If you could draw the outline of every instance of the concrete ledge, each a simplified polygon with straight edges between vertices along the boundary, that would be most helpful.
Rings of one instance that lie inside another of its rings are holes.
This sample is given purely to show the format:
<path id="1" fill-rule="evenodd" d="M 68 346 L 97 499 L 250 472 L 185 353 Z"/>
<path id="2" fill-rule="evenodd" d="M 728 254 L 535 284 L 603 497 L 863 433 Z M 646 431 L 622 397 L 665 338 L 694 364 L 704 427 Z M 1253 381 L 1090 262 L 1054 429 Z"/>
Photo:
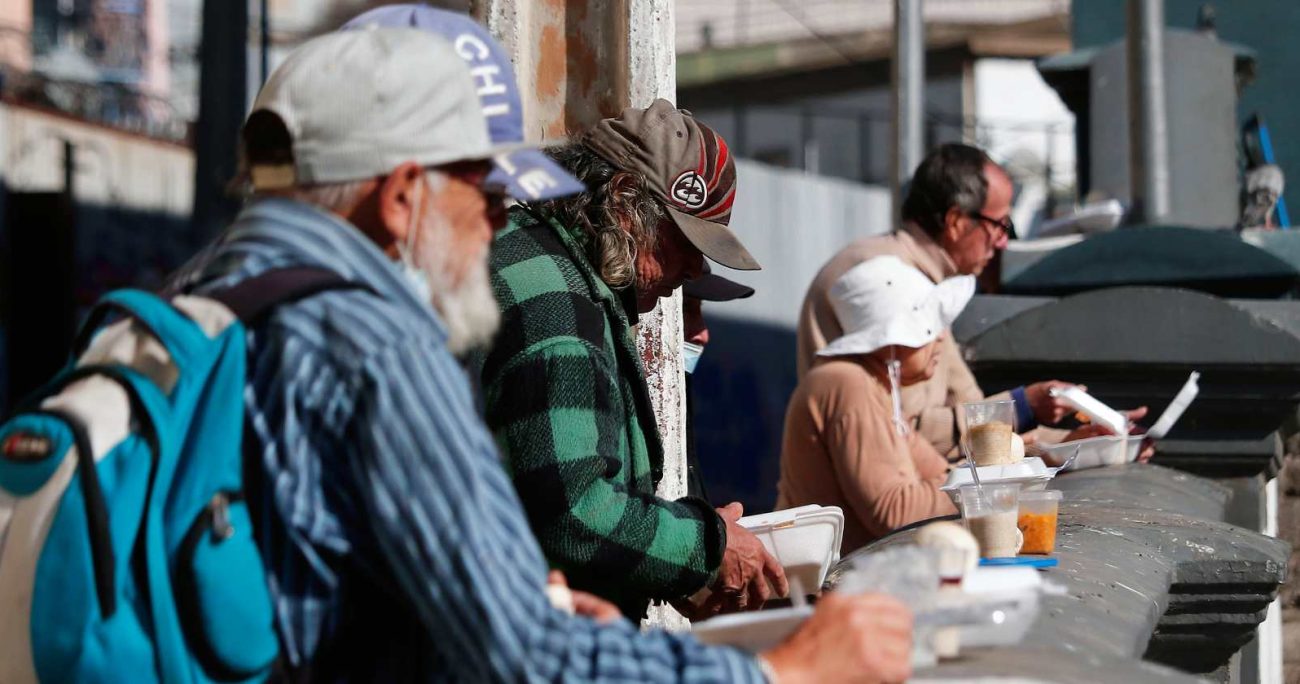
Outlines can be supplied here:
<path id="1" fill-rule="evenodd" d="M 918 674 L 960 677 L 989 676 L 1026 676 L 1050 682 L 1099 681 L 1189 681 L 1140 660 L 1153 660 L 1189 673 L 1208 674 L 1223 670 L 1232 656 L 1252 637 L 1285 575 L 1290 546 L 1285 542 L 1221 522 L 1230 495 L 1226 487 L 1196 476 L 1152 465 L 1134 465 L 1064 474 L 1053 484 L 1064 493 L 1055 555 L 1061 565 L 1044 573 L 1044 580 L 1065 588 L 1066 596 L 1045 596 L 1039 618 L 1020 648 L 971 653 L 969 658 Z M 850 555 L 833 571 L 827 582 L 833 585 L 855 557 L 911 541 L 915 530 L 900 532 Z M 1127 671 L 1104 674 L 1095 671 L 1096 662 Z M 1063 664 L 1059 672 L 1045 665 L 1059 662 Z M 1088 662 L 1066 665 L 1081 658 Z"/>
<path id="2" fill-rule="evenodd" d="M 1077 503 L 1090 502 L 1099 507 L 1121 507 L 1177 513 L 1206 520 L 1223 521 L 1232 493 L 1231 489 L 1214 481 L 1176 470 L 1157 466 L 1129 465 L 1070 472 L 1057 477 L 1052 487 L 1065 493 L 1066 500 Z"/>
<path id="3" fill-rule="evenodd" d="M 993 392 L 1052 377 L 1088 385 L 1089 392 L 1110 406 L 1129 408 L 1147 404 L 1153 421 L 1182 386 L 1191 370 L 1201 372 L 1199 396 L 1160 447 L 1157 462 L 1211 477 L 1274 476 L 1281 452 L 1275 432 L 1288 417 L 1294 416 L 1300 391 L 1300 301 L 1280 301 L 1257 304 L 1242 300 L 1227 300 L 1188 290 L 1146 287 L 1122 287 L 1088 292 L 1054 300 L 1008 297 L 977 297 L 953 326 L 954 332 L 981 387 Z"/>
<path id="4" fill-rule="evenodd" d="M 1003 684 L 1018 682 L 1031 683 L 1075 684 L 1121 683 L 1178 684 L 1203 683 L 1202 679 L 1165 666 L 1138 660 L 1119 660 L 1086 654 L 1079 651 L 1027 647 L 983 649 L 965 654 L 960 658 L 917 673 L 911 681 L 915 683 L 960 682 L 970 684 L 988 679 Z"/>

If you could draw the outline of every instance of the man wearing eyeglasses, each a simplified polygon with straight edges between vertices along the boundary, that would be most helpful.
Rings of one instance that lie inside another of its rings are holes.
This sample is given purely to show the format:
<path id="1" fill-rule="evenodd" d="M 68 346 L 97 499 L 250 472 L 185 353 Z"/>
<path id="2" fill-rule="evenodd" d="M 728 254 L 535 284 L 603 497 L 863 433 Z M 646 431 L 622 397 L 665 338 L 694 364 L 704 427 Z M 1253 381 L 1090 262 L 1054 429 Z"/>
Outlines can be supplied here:
<path id="1" fill-rule="evenodd" d="M 819 271 L 805 297 L 798 326 L 797 371 L 801 378 L 817 360 L 817 352 L 844 333 L 831 305 L 828 293 L 831 285 L 854 266 L 877 256 L 895 255 L 936 282 L 960 274 L 979 275 L 1015 233 L 1011 218 L 1012 184 L 1009 175 L 980 149 L 964 144 L 946 144 L 932 151 L 917 168 L 902 207 L 903 226 L 890 235 L 860 239 L 843 248 Z M 912 418 L 915 429 L 942 453 L 954 457 L 961 430 L 955 410 L 961 403 L 983 399 L 983 394 L 949 333 L 941 349 L 939 366 L 931 380 L 903 388 L 904 411 Z M 1014 389 L 996 398 L 1015 398 L 1020 431 L 1059 422 L 1070 410 L 1048 394 L 1051 387 L 1068 385 L 1054 380 Z"/>

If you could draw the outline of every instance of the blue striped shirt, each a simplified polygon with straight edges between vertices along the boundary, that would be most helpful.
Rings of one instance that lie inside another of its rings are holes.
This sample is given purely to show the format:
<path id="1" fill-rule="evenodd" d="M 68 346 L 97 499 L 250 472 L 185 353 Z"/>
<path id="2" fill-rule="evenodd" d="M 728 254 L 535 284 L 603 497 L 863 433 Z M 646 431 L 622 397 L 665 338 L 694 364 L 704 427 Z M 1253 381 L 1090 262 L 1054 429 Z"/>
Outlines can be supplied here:
<path id="1" fill-rule="evenodd" d="M 627 621 L 607 627 L 553 610 L 542 591 L 548 569 L 489 435 L 477 415 L 466 377 L 446 348 L 446 331 L 434 312 L 406 285 L 398 268 L 372 243 L 341 219 L 301 203 L 272 199 L 249 205 L 219 242 L 205 252 L 190 277 L 203 289 L 227 286 L 273 267 L 322 266 L 370 289 L 331 291 L 279 308 L 249 333 L 249 376 L 246 394 L 262 465 L 260 544 L 268 570 L 285 657 L 292 671 L 328 681 L 763 681 L 753 658 L 729 649 L 700 646 L 690 636 L 639 632 Z"/>

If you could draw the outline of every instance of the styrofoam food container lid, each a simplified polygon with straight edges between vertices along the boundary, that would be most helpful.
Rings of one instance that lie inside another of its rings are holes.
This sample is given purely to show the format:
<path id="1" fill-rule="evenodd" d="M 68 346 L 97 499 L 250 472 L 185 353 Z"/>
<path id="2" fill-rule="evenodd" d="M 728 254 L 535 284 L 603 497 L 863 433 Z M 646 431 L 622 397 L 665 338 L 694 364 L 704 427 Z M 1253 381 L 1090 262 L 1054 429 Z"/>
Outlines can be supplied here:
<path id="1" fill-rule="evenodd" d="M 802 606 L 720 616 L 692 625 L 692 635 L 704 644 L 730 646 L 751 652 L 759 652 L 777 645 L 796 630 L 813 612 L 813 606 Z"/>
<path id="2" fill-rule="evenodd" d="M 1146 434 L 1153 439 L 1163 439 L 1182 416 L 1186 409 L 1195 399 L 1199 393 L 1199 382 L 1200 372 L 1190 372 L 1188 379 L 1172 401 Z"/>
<path id="3" fill-rule="evenodd" d="M 1128 420 L 1127 416 L 1101 402 L 1077 386 L 1070 386 L 1063 388 L 1051 388 L 1050 393 L 1089 417 L 1092 422 L 1105 426 L 1117 434 L 1123 434 L 1128 432 Z"/>
<path id="4" fill-rule="evenodd" d="M 1043 586 L 1041 578 L 1037 570 L 1025 567 L 979 567 L 965 576 L 962 583 L 962 592 L 972 599 L 1003 602 L 1014 601 L 1014 607 L 999 611 L 1001 615 L 994 619 L 995 624 L 961 628 L 960 641 L 963 649 L 1000 646 L 1014 646 L 1022 641 L 1037 617 L 1039 610 L 1039 601 Z"/>
<path id="5" fill-rule="evenodd" d="M 1047 467 L 1043 460 L 1037 457 L 1028 457 L 1018 463 L 978 467 L 978 473 L 982 484 L 1002 483 L 1041 479 L 1050 479 L 1055 475 L 1055 470 Z M 973 484 L 973 480 L 968 466 L 957 466 L 949 474 L 943 489 Z"/>
<path id="6" fill-rule="evenodd" d="M 743 517 L 737 522 L 754 534 L 785 570 L 788 580 L 798 579 L 805 593 L 817 593 L 831 567 L 838 561 L 845 517 L 839 507 L 812 504 L 806 506 Z"/>
<path id="7" fill-rule="evenodd" d="M 981 484 L 1020 484 L 1022 490 L 1042 488 L 1056 475 L 1057 469 L 1048 467 L 1039 457 L 1029 457 L 1018 463 L 978 467 Z M 954 504 L 958 503 L 960 487 L 974 485 L 969 466 L 957 466 L 949 474 L 947 480 L 940 490 L 945 492 L 953 500 Z"/>

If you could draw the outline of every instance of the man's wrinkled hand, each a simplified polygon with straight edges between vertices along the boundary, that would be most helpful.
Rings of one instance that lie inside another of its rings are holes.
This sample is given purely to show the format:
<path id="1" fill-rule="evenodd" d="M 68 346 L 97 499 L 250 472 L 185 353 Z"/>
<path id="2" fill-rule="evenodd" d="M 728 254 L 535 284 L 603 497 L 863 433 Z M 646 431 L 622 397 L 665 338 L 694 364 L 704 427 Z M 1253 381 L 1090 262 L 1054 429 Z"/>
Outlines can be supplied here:
<path id="1" fill-rule="evenodd" d="M 767 551 L 757 537 L 736 522 L 743 514 L 743 506 L 736 501 L 716 510 L 726 526 L 727 543 L 709 601 L 722 612 L 734 612 L 760 609 L 766 601 L 774 596 L 783 597 L 788 596 L 789 588 L 782 566 Z"/>
<path id="2" fill-rule="evenodd" d="M 774 671 L 781 684 L 837 684 L 841 682 L 858 682 L 874 684 L 902 682 L 911 676 L 912 616 L 908 608 L 896 599 L 882 595 L 840 596 L 829 592 L 819 600 L 812 616 L 792 635 L 776 647 L 762 654 Z"/>
<path id="3" fill-rule="evenodd" d="M 1098 424 L 1091 423 L 1080 427 L 1068 433 L 1062 441 L 1064 443 L 1093 437 L 1114 435 L 1113 430 Z M 1144 463 L 1149 461 L 1155 453 L 1154 442 L 1148 439 L 1143 439 L 1136 461 Z M 1144 406 L 1124 412 L 1130 424 L 1134 423 L 1147 415 L 1149 407 Z M 1135 426 L 1129 429 L 1131 434 L 1141 434 L 1142 428 Z"/>
<path id="4" fill-rule="evenodd" d="M 590 618 L 600 624 L 610 624 L 622 618 L 621 612 L 614 604 L 591 593 L 570 589 L 563 573 L 557 570 L 552 570 L 549 574 L 547 580 L 548 585 L 555 587 L 562 587 L 568 591 L 573 614 Z"/>
<path id="5" fill-rule="evenodd" d="M 1136 459 L 1138 463 L 1146 463 L 1155 455 L 1155 445 L 1153 440 L 1149 439 L 1144 439 L 1141 444 L 1139 453 Z M 1144 406 L 1126 412 L 1127 417 L 1130 424 L 1134 423 L 1147 415 L 1149 407 Z M 1131 434 L 1140 434 L 1144 429 L 1135 426 L 1130 429 Z"/>
<path id="6" fill-rule="evenodd" d="M 1062 444 L 1075 441 L 1096 437 L 1113 435 L 1113 431 L 1106 427 L 1098 424 L 1089 423 L 1079 427 L 1069 432 L 1061 441 Z"/>
<path id="7" fill-rule="evenodd" d="M 1025 397 L 1037 421 L 1044 425 L 1056 425 L 1072 412 L 1073 408 L 1057 397 L 1052 396 L 1050 390 L 1055 388 L 1064 389 L 1075 385 L 1057 380 L 1050 380 L 1033 384 L 1025 387 Z M 1086 390 L 1086 387 L 1079 385 L 1080 389 Z"/>

